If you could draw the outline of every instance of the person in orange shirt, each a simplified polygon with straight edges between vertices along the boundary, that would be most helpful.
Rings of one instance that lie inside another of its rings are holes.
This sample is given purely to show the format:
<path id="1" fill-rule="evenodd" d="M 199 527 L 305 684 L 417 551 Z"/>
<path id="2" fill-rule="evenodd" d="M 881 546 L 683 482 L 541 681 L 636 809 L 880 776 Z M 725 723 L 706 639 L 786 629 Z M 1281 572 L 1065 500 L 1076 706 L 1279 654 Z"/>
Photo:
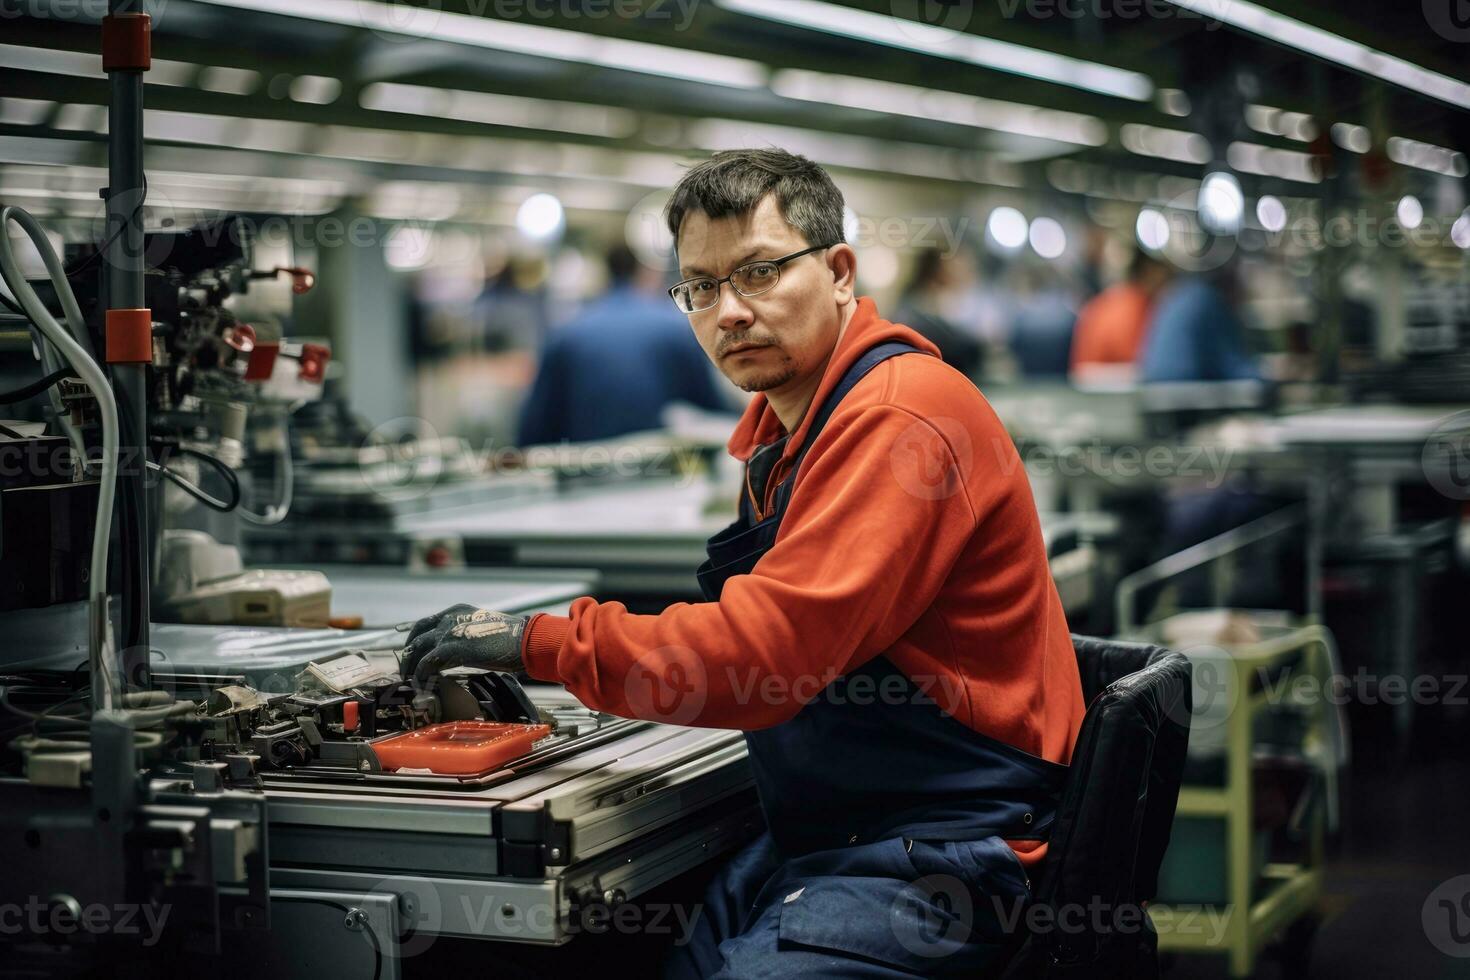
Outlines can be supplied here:
<path id="1" fill-rule="evenodd" d="M 1156 298 L 1172 277 L 1170 267 L 1162 260 L 1140 249 L 1130 263 L 1126 279 L 1104 290 L 1083 306 L 1079 314 L 1071 352 L 1071 374 L 1074 382 L 1113 378 L 1131 380 L 1135 375 L 1135 365 L 1142 352 Z"/>
<path id="2" fill-rule="evenodd" d="M 723 152 L 689 171 L 672 195 L 668 216 L 684 278 L 670 293 L 708 355 L 731 382 L 755 394 L 727 446 L 747 467 L 738 520 L 712 540 L 698 576 L 707 602 L 674 604 L 658 615 L 634 615 L 622 603 L 578 599 L 567 616 L 518 617 L 461 605 L 421 620 L 410 631 L 403 672 L 423 683 L 456 665 L 523 670 L 535 679 L 560 683 L 591 708 L 662 723 L 742 729 L 768 831 L 732 858 L 712 883 L 689 941 L 676 947 L 667 972 L 672 977 L 805 975 L 887 977 L 982 972 L 1004 959 L 1007 939 L 997 913 L 1026 901 L 1027 871 L 1042 855 L 1085 706 L 1068 626 L 1052 579 L 1025 468 L 1004 428 L 980 392 L 915 331 L 882 319 L 872 299 L 858 296 L 856 252 L 843 240 L 843 197 L 827 173 L 807 159 L 771 149 Z"/>

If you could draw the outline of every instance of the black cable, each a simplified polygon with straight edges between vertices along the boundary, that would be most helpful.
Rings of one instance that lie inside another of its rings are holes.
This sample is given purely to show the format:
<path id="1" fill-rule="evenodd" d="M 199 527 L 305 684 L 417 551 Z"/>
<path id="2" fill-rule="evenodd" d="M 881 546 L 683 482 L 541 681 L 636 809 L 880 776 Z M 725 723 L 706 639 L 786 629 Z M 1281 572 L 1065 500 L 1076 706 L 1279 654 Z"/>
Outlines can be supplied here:
<path id="1" fill-rule="evenodd" d="M 0 393 L 0 404 L 11 404 L 24 401 L 45 391 L 63 379 L 70 377 L 75 377 L 75 372 L 69 367 L 58 369 L 44 377 L 12 391 Z"/>
<path id="2" fill-rule="evenodd" d="M 142 173 L 142 193 L 138 202 L 127 220 L 121 223 L 105 241 L 99 246 L 95 252 L 85 258 L 73 269 L 65 274 L 68 279 L 78 276 L 105 254 L 106 250 L 113 244 L 122 232 L 137 219 L 141 212 L 148 193 L 148 187 L 147 174 Z"/>
<path id="3" fill-rule="evenodd" d="M 230 498 L 225 501 L 218 500 L 168 467 L 160 464 L 148 464 L 166 478 L 182 489 L 196 500 L 211 509 L 221 513 L 228 513 L 233 511 L 239 506 L 241 495 L 240 487 L 237 480 L 229 480 Z"/>
<path id="4" fill-rule="evenodd" d="M 362 926 L 375 954 L 375 965 L 372 980 L 379 980 L 383 961 L 383 951 L 377 936 L 370 923 L 364 919 Z M 351 914 L 354 910 L 344 904 L 326 899 L 312 898 L 292 898 L 290 901 L 321 905 L 337 909 L 347 915 Z"/>

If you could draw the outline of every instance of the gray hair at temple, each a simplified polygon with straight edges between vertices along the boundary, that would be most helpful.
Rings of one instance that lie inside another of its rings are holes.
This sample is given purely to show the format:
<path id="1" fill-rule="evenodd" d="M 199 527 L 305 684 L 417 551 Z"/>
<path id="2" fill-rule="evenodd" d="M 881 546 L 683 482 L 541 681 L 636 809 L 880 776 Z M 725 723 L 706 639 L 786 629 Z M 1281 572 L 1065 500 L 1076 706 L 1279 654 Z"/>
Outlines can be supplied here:
<path id="1" fill-rule="evenodd" d="M 845 242 L 843 195 L 826 171 L 807 158 L 775 148 L 721 151 L 689 170 L 674 189 L 666 211 L 667 222 L 676 242 L 687 213 L 700 210 L 712 219 L 750 214 L 767 195 L 773 194 L 785 220 L 813 246 L 826 246 Z"/>

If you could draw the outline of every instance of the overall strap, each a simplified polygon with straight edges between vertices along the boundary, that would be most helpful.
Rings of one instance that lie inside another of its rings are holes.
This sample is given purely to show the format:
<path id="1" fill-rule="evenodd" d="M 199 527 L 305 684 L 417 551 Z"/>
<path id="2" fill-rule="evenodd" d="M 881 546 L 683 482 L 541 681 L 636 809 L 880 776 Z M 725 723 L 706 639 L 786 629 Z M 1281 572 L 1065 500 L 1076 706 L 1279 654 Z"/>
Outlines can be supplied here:
<path id="1" fill-rule="evenodd" d="M 926 353 L 919 348 L 903 341 L 890 341 L 871 348 L 855 362 L 823 402 L 807 433 L 803 444 L 792 464 L 790 473 L 777 489 L 774 511 L 782 513 L 793 489 L 796 477 L 807 454 L 814 445 L 843 398 L 873 369 L 889 358 L 908 353 Z"/>

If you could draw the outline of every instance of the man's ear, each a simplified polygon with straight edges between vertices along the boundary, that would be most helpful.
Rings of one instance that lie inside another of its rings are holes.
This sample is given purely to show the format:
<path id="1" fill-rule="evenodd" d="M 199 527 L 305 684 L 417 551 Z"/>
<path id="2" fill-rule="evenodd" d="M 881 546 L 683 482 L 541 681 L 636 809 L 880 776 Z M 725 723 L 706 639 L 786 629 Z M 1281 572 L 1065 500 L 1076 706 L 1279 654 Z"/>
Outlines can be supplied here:
<path id="1" fill-rule="evenodd" d="M 826 252 L 827 263 L 834 277 L 834 299 L 839 304 L 845 304 L 851 301 L 855 294 L 856 267 L 857 261 L 855 252 L 850 245 L 842 243 L 833 246 Z"/>

